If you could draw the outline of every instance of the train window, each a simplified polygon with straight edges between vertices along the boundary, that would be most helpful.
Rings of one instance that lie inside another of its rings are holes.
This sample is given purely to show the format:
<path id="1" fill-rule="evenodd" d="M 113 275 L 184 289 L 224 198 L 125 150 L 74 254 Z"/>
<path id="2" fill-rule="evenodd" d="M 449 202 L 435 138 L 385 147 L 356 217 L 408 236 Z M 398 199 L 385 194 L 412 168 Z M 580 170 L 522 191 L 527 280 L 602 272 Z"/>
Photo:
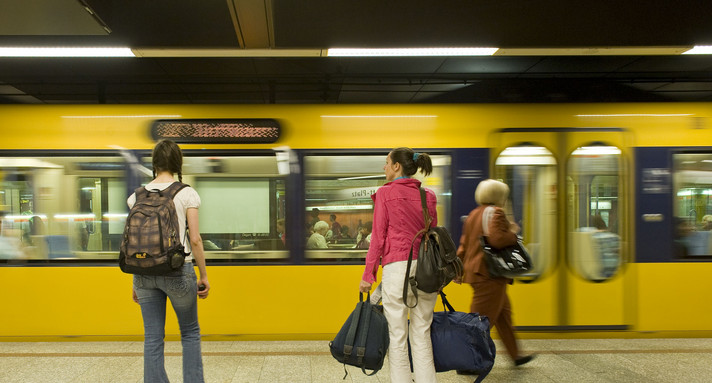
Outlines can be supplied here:
<path id="1" fill-rule="evenodd" d="M 712 179 L 712 153 L 678 153 L 673 155 L 674 215 L 674 246 L 676 256 L 683 257 L 712 256 L 712 240 L 711 236 L 712 224 Z"/>
<path id="2" fill-rule="evenodd" d="M 550 151 L 544 147 L 529 145 L 523 146 L 510 147 L 503 150 L 495 161 L 495 168 L 494 177 L 506 183 L 510 188 L 510 199 L 505 207 L 511 219 L 520 225 L 523 242 L 532 257 L 534 267 L 531 273 L 522 279 L 530 279 L 537 278 L 553 268 L 556 258 L 556 201 L 557 181 L 556 160 Z"/>
<path id="3" fill-rule="evenodd" d="M 33 156 L 23 157 L 0 157 L 0 170 L 2 178 L 0 189 L 0 209 L 3 213 L 0 252 L 0 259 L 56 260 L 117 260 L 118 241 L 127 212 L 125 200 L 127 195 L 124 160 L 117 155 L 73 157 L 57 155 Z"/>
<path id="4" fill-rule="evenodd" d="M 575 273 L 587 280 L 601 282 L 612 278 L 620 268 L 623 258 L 621 252 L 622 245 L 618 228 L 623 226 L 620 220 L 623 216 L 618 214 L 620 204 L 621 171 L 621 150 L 613 146 L 596 145 L 577 148 L 571 155 L 568 165 L 567 176 L 567 191 L 568 263 Z"/>
<path id="5" fill-rule="evenodd" d="M 290 256 L 278 229 L 278 220 L 285 218 L 285 184 L 284 175 L 279 174 L 277 157 L 273 155 L 257 156 L 199 156 L 187 151 L 184 152 L 183 181 L 196 189 L 201 198 L 201 205 L 199 209 L 199 221 L 206 259 L 215 262 L 266 262 L 283 261 Z M 150 163 L 150 157 L 145 160 Z"/>
<path id="6" fill-rule="evenodd" d="M 143 177 L 127 181 L 128 172 L 124 159 L 116 153 L 103 156 L 56 156 L 0 157 L 0 211 L 3 215 L 0 236 L 0 259 L 40 260 L 57 262 L 66 261 L 94 261 L 115 262 L 128 210 L 126 200 L 133 188 L 150 181 L 150 156 L 140 159 L 144 167 Z M 277 231 L 278 220 L 284 218 L 285 206 L 285 176 L 278 173 L 276 156 L 216 157 L 193 156 L 188 151 L 184 157 L 183 181 L 195 187 L 201 196 L 200 221 L 207 259 L 217 261 L 234 261 L 259 262 L 288 259 L 288 252 Z"/>
<path id="7" fill-rule="evenodd" d="M 323 155 L 305 156 L 304 163 L 306 181 L 306 216 L 304 241 L 307 260 L 316 262 L 345 261 L 362 261 L 367 253 L 373 216 L 373 203 L 371 196 L 385 181 L 384 167 L 386 154 L 380 155 Z M 423 185 L 435 191 L 438 201 L 438 225 L 447 225 L 450 203 L 450 155 L 431 155 L 434 170 L 431 175 L 424 178 L 418 173 Z M 314 235 L 315 228 L 322 234 Z"/>

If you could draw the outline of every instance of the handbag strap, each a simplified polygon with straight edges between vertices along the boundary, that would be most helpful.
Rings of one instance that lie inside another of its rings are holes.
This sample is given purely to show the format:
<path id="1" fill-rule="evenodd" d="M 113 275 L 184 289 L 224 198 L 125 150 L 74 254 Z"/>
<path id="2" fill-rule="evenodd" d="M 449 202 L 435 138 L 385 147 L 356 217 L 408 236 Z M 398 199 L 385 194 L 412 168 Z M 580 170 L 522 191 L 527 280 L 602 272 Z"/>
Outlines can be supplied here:
<path id="1" fill-rule="evenodd" d="M 483 233 L 484 237 L 489 235 L 488 230 L 489 222 L 491 214 L 494 210 L 494 207 L 490 205 L 485 208 L 482 215 L 482 223 Z"/>

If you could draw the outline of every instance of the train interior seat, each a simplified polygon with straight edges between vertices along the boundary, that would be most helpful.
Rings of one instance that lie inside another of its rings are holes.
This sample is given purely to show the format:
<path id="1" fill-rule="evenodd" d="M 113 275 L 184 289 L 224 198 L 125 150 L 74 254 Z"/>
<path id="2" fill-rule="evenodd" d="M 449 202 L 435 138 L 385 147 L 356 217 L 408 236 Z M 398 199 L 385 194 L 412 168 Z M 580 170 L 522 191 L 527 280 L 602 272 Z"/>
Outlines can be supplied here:
<path id="1" fill-rule="evenodd" d="M 48 251 L 48 255 L 49 259 L 68 258 L 72 258 L 74 257 L 70 249 L 69 240 L 68 236 L 56 235 L 49 235 L 45 237 L 47 243 Z"/>

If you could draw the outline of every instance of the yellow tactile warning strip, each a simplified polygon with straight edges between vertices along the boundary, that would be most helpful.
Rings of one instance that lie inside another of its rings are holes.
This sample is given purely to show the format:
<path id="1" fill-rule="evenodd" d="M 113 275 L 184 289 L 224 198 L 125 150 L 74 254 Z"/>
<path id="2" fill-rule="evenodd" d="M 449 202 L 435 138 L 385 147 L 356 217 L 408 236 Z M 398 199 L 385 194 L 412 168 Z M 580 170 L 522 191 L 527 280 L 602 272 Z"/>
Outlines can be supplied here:
<path id="1" fill-rule="evenodd" d="M 594 349 L 590 350 L 528 350 L 528 353 L 539 354 L 704 354 L 708 353 L 712 354 L 712 349 L 631 349 L 597 350 Z M 0 353 L 0 358 L 7 357 L 138 357 L 143 355 L 143 353 L 137 352 L 113 352 L 91 353 L 62 353 L 40 352 L 36 353 L 28 352 L 20 353 Z M 258 352 L 246 351 L 244 352 L 202 352 L 202 356 L 317 356 L 330 355 L 330 352 Z M 166 352 L 165 356 L 181 356 L 182 354 L 178 352 Z M 497 354 L 505 354 L 505 351 L 498 351 Z"/>

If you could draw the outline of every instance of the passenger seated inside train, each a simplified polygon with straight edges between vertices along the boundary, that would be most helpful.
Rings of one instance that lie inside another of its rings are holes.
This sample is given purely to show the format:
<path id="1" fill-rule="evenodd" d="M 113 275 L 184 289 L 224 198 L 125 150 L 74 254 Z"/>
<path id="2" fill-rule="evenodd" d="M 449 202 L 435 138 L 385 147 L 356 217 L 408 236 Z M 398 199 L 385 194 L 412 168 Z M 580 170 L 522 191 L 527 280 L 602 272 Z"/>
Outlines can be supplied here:
<path id="1" fill-rule="evenodd" d="M 608 232 L 606 223 L 600 215 L 593 215 L 590 219 L 590 226 L 581 228 L 576 232 L 572 233 L 571 237 L 573 248 L 573 258 L 575 268 L 585 277 L 590 280 L 599 281 L 606 280 L 612 277 L 618 269 L 620 264 L 620 237 L 616 234 Z"/>
<path id="2" fill-rule="evenodd" d="M 361 227 L 357 236 L 357 240 L 356 247 L 358 249 L 368 249 L 370 245 L 372 226 L 372 221 L 366 221 Z"/>
<path id="3" fill-rule="evenodd" d="M 45 235 L 45 228 L 43 220 L 40 216 L 35 215 L 30 218 L 27 223 L 28 225 L 23 235 L 23 242 L 25 246 L 24 250 L 28 258 L 37 259 L 47 259 L 49 255 L 49 251 Z"/>
<path id="4" fill-rule="evenodd" d="M 694 230 L 692 225 L 688 223 L 683 227 L 683 223 L 680 223 L 680 239 L 679 240 L 685 248 L 683 254 L 691 256 L 703 256 L 712 255 L 712 227 L 712 215 L 706 215 L 702 217 L 700 225 L 700 230 Z M 685 222 L 686 218 L 681 218 L 679 222 Z"/>
<path id="5" fill-rule="evenodd" d="M 324 221 L 318 221 L 314 226 L 314 232 L 309 238 L 307 242 L 307 249 L 324 249 L 328 248 L 326 239 L 326 235 L 329 230 L 329 224 Z"/>

